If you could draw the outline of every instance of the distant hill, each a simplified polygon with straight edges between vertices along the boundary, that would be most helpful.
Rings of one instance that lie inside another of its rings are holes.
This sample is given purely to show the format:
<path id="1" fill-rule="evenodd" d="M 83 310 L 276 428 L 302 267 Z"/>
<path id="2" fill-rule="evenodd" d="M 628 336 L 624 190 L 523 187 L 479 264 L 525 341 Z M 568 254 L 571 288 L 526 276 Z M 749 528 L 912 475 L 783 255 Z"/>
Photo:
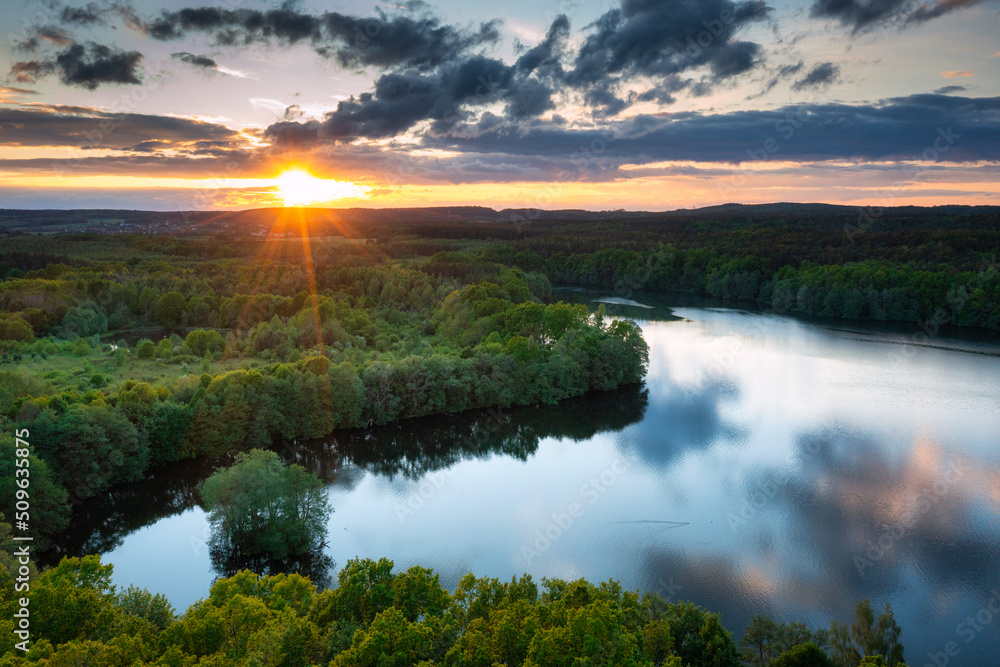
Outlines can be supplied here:
<path id="1" fill-rule="evenodd" d="M 557 226 L 570 223 L 605 222 L 632 223 L 644 228 L 659 225 L 710 224 L 714 222 L 730 227 L 743 221 L 759 223 L 770 219 L 779 224 L 862 225 L 869 229 L 924 229 L 966 227 L 996 229 L 1000 215 L 1000 206 L 973 206 L 951 205 L 928 207 L 909 206 L 872 208 L 815 203 L 787 203 L 745 204 L 731 203 L 716 206 L 660 212 L 614 210 L 610 211 L 521 209 L 496 210 L 488 207 L 471 206 L 409 208 L 304 208 L 298 209 L 266 208 L 237 211 L 188 211 L 162 212 L 100 209 L 76 210 L 26 210 L 0 209 L 0 233 L 68 233 L 72 232 L 166 234 L 193 231 L 205 232 L 241 230 L 249 233 L 271 231 L 277 226 L 287 226 L 290 234 L 304 219 L 313 233 L 334 232 L 343 225 L 378 226 L 396 224 L 473 225 L 486 222 L 488 227 L 506 226 L 518 233 L 531 229 L 528 225 Z"/>

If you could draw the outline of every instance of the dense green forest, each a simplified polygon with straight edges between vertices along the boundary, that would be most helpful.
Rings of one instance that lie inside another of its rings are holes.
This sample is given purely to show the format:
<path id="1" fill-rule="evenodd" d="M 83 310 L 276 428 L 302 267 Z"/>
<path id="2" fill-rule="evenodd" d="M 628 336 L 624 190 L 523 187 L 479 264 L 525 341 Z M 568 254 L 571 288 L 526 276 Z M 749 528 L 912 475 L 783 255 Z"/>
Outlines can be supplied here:
<path id="1" fill-rule="evenodd" d="M 551 403 L 592 390 L 607 390 L 642 381 L 649 353 L 637 325 L 592 314 L 584 306 L 553 302 L 546 276 L 503 267 L 475 282 L 440 276 L 389 258 L 369 244 L 337 238 L 318 239 L 306 247 L 297 239 L 238 239 L 222 244 L 216 237 L 27 237 L 12 239 L 3 260 L 9 266 L 0 285 L 0 416 L 3 426 L 1 473 L 10 472 L 13 423 L 30 430 L 36 445 L 32 479 L 39 525 L 52 536 L 68 522 L 68 502 L 96 495 L 116 483 L 140 480 L 149 467 L 190 456 L 220 456 L 277 442 L 324 437 L 336 429 L 376 425 L 412 417 L 487 407 Z M 212 258 L 220 246 L 232 257 Z"/>
<path id="2" fill-rule="evenodd" d="M 149 467 L 191 456 L 220 456 L 276 442 L 324 437 L 336 429 L 371 426 L 428 414 L 455 413 L 473 408 L 551 403 L 595 389 L 611 389 L 643 380 L 648 351 L 636 325 L 554 300 L 553 283 L 583 284 L 627 295 L 639 290 L 671 290 L 759 304 L 779 312 L 914 323 L 931 336 L 944 324 L 1000 329 L 1000 212 L 990 207 L 903 208 L 864 213 L 842 207 L 776 205 L 655 214 L 510 211 L 471 208 L 392 212 L 259 211 L 225 214 L 183 214 L 181 224 L 169 214 L 94 212 L 98 220 L 123 220 L 123 233 L 50 234 L 93 222 L 88 212 L 6 213 L 3 226 L 34 233 L 6 232 L 0 256 L 0 426 L 29 428 L 39 443 L 33 483 L 47 530 L 56 535 L 69 520 L 69 504 L 142 476 Z"/>
<path id="3" fill-rule="evenodd" d="M 288 443 L 325 437 L 341 428 L 369 432 L 404 419 L 484 408 L 551 404 L 597 390 L 631 389 L 617 406 L 626 422 L 642 409 L 648 350 L 637 324 L 555 298 L 554 284 L 588 285 L 618 294 L 674 291 L 755 304 L 782 313 L 909 323 L 932 337 L 944 324 L 1000 330 L 1000 213 L 992 208 L 888 209 L 880 211 L 779 205 L 654 214 L 512 211 L 477 209 L 336 214 L 326 211 L 164 215 L 139 212 L 3 212 L 0 226 L 0 493 L 14 496 L 14 428 L 30 430 L 32 515 L 37 549 L 52 549 L 79 502 L 149 478 L 153 467 L 204 457 L 214 460 L 283 442 L 304 457 L 309 451 Z M 110 585 L 110 567 L 88 557 L 64 560 L 33 581 L 33 661 L 39 664 L 260 665 L 772 665 L 901 665 L 899 630 L 889 610 L 879 616 L 863 601 L 851 626 L 833 622 L 828 632 L 756 617 L 737 643 L 717 616 L 693 605 L 622 590 L 616 583 L 466 579 L 450 594 L 422 567 L 395 574 L 388 562 L 352 561 L 339 571 L 337 588 L 290 573 L 263 577 L 244 572 L 216 583 L 208 597 L 178 617 L 161 596 Z M 419 475 L 465 453 L 509 450 L 529 455 L 539 435 L 520 425 L 489 432 L 454 418 L 433 442 L 409 442 L 406 435 L 345 445 L 345 455 L 369 469 Z M 214 481 L 204 499 L 226 524 L 226 495 Z M 9 525 L 0 523 L 2 579 L 12 567 Z M 111 521 L 85 545 L 111 541 L 132 523 Z M 554 433 L 587 430 L 586 416 L 572 410 Z M 8 623 L 15 603 L 3 581 L 0 624 Z M 204 488 L 169 488 L 188 507 Z M 294 478 L 281 487 L 316 491 L 318 481 Z M 405 463 L 388 448 L 406 449 Z M 21 664 L 8 654 L 0 664 Z"/>
<path id="4" fill-rule="evenodd" d="M 575 665 L 653 667 L 903 667 L 900 631 L 890 607 L 878 614 L 866 600 L 859 603 L 852 623 L 831 622 L 831 628 L 813 631 L 800 623 L 779 624 L 764 616 L 755 617 L 737 643 L 717 615 L 688 602 L 669 602 L 657 594 L 626 591 L 613 580 L 598 585 L 544 578 L 539 587 L 528 574 L 506 582 L 466 575 L 451 594 L 440 585 L 437 573 L 419 566 L 395 573 L 391 561 L 351 560 L 340 570 L 336 588 L 321 590 L 298 574 L 259 576 L 248 571 L 215 582 L 208 596 L 178 616 L 164 597 L 133 587 L 119 591 L 111 582 L 112 568 L 97 557 L 68 558 L 32 579 L 31 648 L 27 656 L 15 649 L 13 580 L 8 572 L 14 562 L 7 550 L 0 553 L 0 665 L 135 667 L 234 666 L 302 667 L 308 665 L 395 667 L 445 665 L 481 667 L 496 665 L 558 667 Z M 7 544 L 11 526 L 0 522 L 0 540 Z"/>

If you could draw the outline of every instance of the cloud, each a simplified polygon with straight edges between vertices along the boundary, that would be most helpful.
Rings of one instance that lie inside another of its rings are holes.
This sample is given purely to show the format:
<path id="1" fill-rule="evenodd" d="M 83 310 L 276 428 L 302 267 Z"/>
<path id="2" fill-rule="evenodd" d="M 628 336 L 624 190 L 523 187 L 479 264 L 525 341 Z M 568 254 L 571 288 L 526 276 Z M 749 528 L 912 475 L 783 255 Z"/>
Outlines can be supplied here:
<path id="1" fill-rule="evenodd" d="M 215 70 L 223 74 L 243 79 L 253 79 L 257 78 L 253 73 L 228 67 L 222 65 L 218 65 Z"/>
<path id="2" fill-rule="evenodd" d="M 30 95 L 38 95 L 37 91 L 29 89 L 14 87 L 0 86 L 0 104 L 13 104 L 21 102 L 23 96 Z"/>
<path id="3" fill-rule="evenodd" d="M 61 46 L 65 46 L 73 43 L 73 40 L 69 33 L 63 29 L 55 26 L 44 26 L 34 28 L 28 37 L 14 43 L 13 50 L 23 52 L 35 52 L 46 42 Z"/>
<path id="4" fill-rule="evenodd" d="M 505 122 L 478 132 L 465 132 L 423 137 L 423 145 L 452 151 L 579 158 L 580 148 L 598 139 L 606 146 L 599 159 L 575 161 L 589 168 L 611 168 L 622 162 L 693 161 L 736 163 L 758 160 L 765 139 L 773 139 L 773 151 L 765 155 L 772 160 L 809 161 L 837 160 L 886 161 L 920 159 L 924 152 L 932 149 L 936 160 L 943 163 L 970 161 L 1000 162 L 1000 97 L 976 98 L 926 94 L 885 100 L 875 104 L 800 104 L 772 110 L 749 110 L 715 114 L 683 113 L 667 115 L 639 115 L 592 129 L 575 129 L 553 122 L 536 122 L 520 127 Z"/>
<path id="5" fill-rule="evenodd" d="M 60 19 L 63 23 L 83 26 L 87 26 L 106 23 L 106 14 L 95 2 L 91 2 L 83 7 L 64 7 L 61 12 Z"/>
<path id="6" fill-rule="evenodd" d="M 707 65 L 712 76 L 702 85 L 710 86 L 717 81 L 741 74 L 757 65 L 761 49 L 757 43 L 736 40 L 735 34 L 750 24 L 766 18 L 771 10 L 762 0 L 747 0 L 737 3 L 730 0 L 624 0 L 621 5 L 608 10 L 591 25 L 593 32 L 584 41 L 575 58 L 573 69 L 566 73 L 565 82 L 587 92 L 589 102 L 602 105 L 610 112 L 628 105 L 616 92 L 624 82 L 636 77 L 648 77 L 656 81 L 668 78 L 668 89 L 646 93 L 646 99 L 670 100 L 679 80 L 673 76 Z"/>
<path id="7" fill-rule="evenodd" d="M 824 62 L 816 65 L 801 79 L 795 82 L 792 87 L 795 90 L 803 90 L 809 88 L 817 88 L 829 85 L 835 82 L 839 76 L 840 70 L 838 66 L 830 62 Z"/>
<path id="8" fill-rule="evenodd" d="M 376 79 L 373 91 L 343 100 L 321 121 L 276 123 L 267 129 L 265 136 L 280 145 L 299 145 L 327 141 L 350 141 L 358 138 L 381 139 L 398 136 L 424 121 L 431 121 L 430 131 L 436 133 L 447 132 L 470 119 L 472 111 L 496 103 L 503 103 L 504 117 L 517 122 L 536 117 L 554 108 L 552 81 L 558 74 L 558 66 L 554 55 L 565 29 L 559 19 L 540 48 L 532 49 L 511 67 L 499 60 L 476 54 L 440 67 L 430 72 L 413 69 L 384 73 Z"/>
<path id="9" fill-rule="evenodd" d="M 213 36 L 217 44 L 222 46 L 277 43 L 283 45 L 308 44 L 321 56 L 334 59 L 345 68 L 412 68 L 427 70 L 451 61 L 479 46 L 497 42 L 500 37 L 497 21 L 483 22 L 476 31 L 443 24 L 431 15 L 383 14 L 367 18 L 330 12 L 315 15 L 298 11 L 286 4 L 280 8 L 266 11 L 247 9 L 222 9 L 213 7 L 187 8 L 175 12 L 164 11 L 159 18 L 145 23 L 144 27 L 150 37 L 163 41 L 177 40 L 195 32 Z"/>
<path id="10" fill-rule="evenodd" d="M 111 19 L 116 18 L 131 29 L 141 32 L 144 28 L 141 19 L 129 0 L 103 0 L 99 2 L 90 2 L 81 7 L 62 7 L 59 17 L 61 22 L 68 25 L 75 25 L 85 27 L 106 26 L 111 24 Z M 56 0 L 48 0 L 47 4 L 58 9 L 62 4 Z"/>
<path id="11" fill-rule="evenodd" d="M 800 59 L 797 63 L 784 65 L 780 67 L 776 70 L 772 70 L 772 76 L 761 88 L 758 92 L 748 97 L 747 99 L 753 99 L 764 95 L 778 85 L 779 81 L 789 79 L 800 72 L 804 66 L 804 62 Z"/>
<path id="12" fill-rule="evenodd" d="M 134 51 L 124 51 L 120 49 L 90 42 L 86 44 L 74 43 L 52 57 L 30 61 L 15 62 L 11 67 L 10 74 L 15 81 L 22 83 L 34 83 L 38 79 L 57 73 L 62 83 L 94 90 L 102 84 L 142 84 L 137 72 L 143 57 L 141 53 Z"/>
<path id="13" fill-rule="evenodd" d="M 176 52 L 171 54 L 171 58 L 173 58 L 196 67 L 208 70 L 216 71 L 218 68 L 218 63 L 213 59 L 207 56 L 201 55 L 197 55 L 187 52 Z"/>
<path id="14" fill-rule="evenodd" d="M 947 79 L 960 78 L 966 78 L 971 77 L 975 74 L 969 70 L 951 70 L 949 71 L 942 71 L 941 74 L 942 77 Z"/>
<path id="15" fill-rule="evenodd" d="M 921 23 L 941 16 L 945 14 L 956 10 L 970 7 L 979 4 L 985 0 L 937 0 L 937 2 L 930 4 L 922 3 L 908 15 L 907 21 L 911 23 Z"/>
<path id="16" fill-rule="evenodd" d="M 128 148 L 128 150 L 135 152 L 154 152 L 170 148 L 173 145 L 169 142 L 158 140 L 147 140 Z"/>
<path id="17" fill-rule="evenodd" d="M 540 70 L 547 74 L 562 76 L 562 68 L 560 62 L 570 30 L 570 21 L 565 15 L 559 15 L 550 26 L 543 41 L 523 53 L 515 63 L 515 67 L 518 71 L 529 74 Z"/>
<path id="18" fill-rule="evenodd" d="M 949 85 L 936 89 L 934 92 L 935 94 L 944 95 L 950 94 L 958 92 L 963 92 L 967 90 L 965 86 L 957 85 Z"/>
<path id="19" fill-rule="evenodd" d="M 982 0 L 932 0 L 928 3 L 917 4 L 914 0 L 814 0 L 810 14 L 815 17 L 834 19 L 856 32 L 863 32 L 876 26 L 890 23 L 902 26 L 922 23 L 951 12 L 979 4 Z"/>
<path id="20" fill-rule="evenodd" d="M 484 104 L 494 99 L 497 91 L 508 87 L 512 78 L 512 69 L 500 61 L 482 56 L 477 56 L 431 75 L 413 71 L 388 73 L 378 78 L 373 92 L 339 102 L 336 110 L 328 114 L 323 124 L 312 123 L 298 127 L 297 132 L 307 129 L 315 132 L 316 137 L 332 140 L 347 140 L 361 137 L 376 139 L 395 136 L 408 130 L 422 120 L 432 120 L 444 127 L 464 118 L 462 105 Z M 280 123 L 268 129 L 267 136 L 279 139 L 292 128 L 287 124 Z"/>
<path id="21" fill-rule="evenodd" d="M 0 109 L 0 145 L 29 146 L 52 146 L 110 148 L 127 148 L 159 141 L 181 144 L 202 141 L 237 141 L 238 133 L 222 125 L 192 119 L 165 116 L 125 113 L 118 114 L 96 109 L 37 106 L 32 108 Z"/>

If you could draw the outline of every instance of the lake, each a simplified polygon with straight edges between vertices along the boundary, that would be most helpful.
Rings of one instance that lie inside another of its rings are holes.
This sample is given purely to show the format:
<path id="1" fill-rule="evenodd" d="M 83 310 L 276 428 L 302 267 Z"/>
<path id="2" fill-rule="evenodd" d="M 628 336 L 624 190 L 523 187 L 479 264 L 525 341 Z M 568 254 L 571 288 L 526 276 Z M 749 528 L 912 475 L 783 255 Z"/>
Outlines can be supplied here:
<path id="1" fill-rule="evenodd" d="M 691 600 L 717 613 L 738 636 L 754 613 L 826 626 L 832 618 L 850 621 L 856 600 L 869 596 L 877 607 L 891 602 L 902 629 L 908 665 L 916 667 L 954 641 L 949 665 L 993 665 L 1000 652 L 1000 345 L 995 337 L 922 336 L 916 326 L 877 327 L 801 320 L 767 313 L 657 302 L 636 295 L 607 304 L 608 312 L 640 321 L 651 350 L 646 385 L 586 396 L 557 405 L 426 418 L 368 430 L 338 432 L 325 442 L 288 444 L 280 453 L 322 475 L 335 510 L 329 525 L 327 554 L 339 568 L 351 557 L 391 558 L 399 570 L 418 564 L 434 568 L 449 589 L 467 572 L 504 579 L 525 572 L 540 577 L 617 579 L 627 588 L 656 591 L 673 600 Z M 205 512 L 197 505 L 197 487 L 218 462 L 187 461 L 154 470 L 142 484 L 123 486 L 78 507 L 61 554 L 101 553 L 115 568 L 114 582 L 165 593 L 179 611 L 205 595 L 216 577 L 206 544 L 209 535 Z M 592 301 L 597 294 L 576 293 L 577 300 Z"/>

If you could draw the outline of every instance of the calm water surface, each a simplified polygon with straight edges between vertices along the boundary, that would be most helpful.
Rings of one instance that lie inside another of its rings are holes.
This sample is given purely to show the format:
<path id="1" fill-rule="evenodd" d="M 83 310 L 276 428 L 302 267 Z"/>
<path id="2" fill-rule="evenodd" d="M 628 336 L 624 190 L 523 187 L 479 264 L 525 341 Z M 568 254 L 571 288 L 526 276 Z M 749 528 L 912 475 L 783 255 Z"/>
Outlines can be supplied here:
<path id="1" fill-rule="evenodd" d="M 856 599 L 894 605 L 910 666 L 921 665 L 952 640 L 961 649 L 950 665 L 993 665 L 1000 655 L 1000 617 L 983 610 L 1000 604 L 1000 344 L 937 337 L 913 346 L 914 327 L 891 332 L 803 322 L 791 318 L 727 309 L 684 307 L 648 309 L 614 304 L 608 310 L 640 320 L 652 353 L 645 387 L 595 394 L 557 406 L 423 419 L 372 430 L 339 433 L 327 442 L 290 446 L 281 453 L 328 479 L 328 492 L 336 511 L 330 520 L 327 553 L 339 567 L 353 557 L 391 558 L 399 570 L 416 564 L 433 567 L 450 588 L 467 572 L 508 579 L 514 574 L 621 581 L 623 585 L 695 602 L 723 614 L 723 622 L 738 633 L 755 612 L 817 625 L 850 618 Z M 66 553 L 103 553 L 119 585 L 135 584 L 165 594 L 181 610 L 206 594 L 215 576 L 205 543 L 209 534 L 205 513 L 197 504 L 197 486 L 213 466 L 192 461 L 157 470 L 150 481 L 117 490 L 80 508 L 74 518 L 77 532 L 62 546 Z M 977 631 L 958 624 L 978 614 Z"/>

